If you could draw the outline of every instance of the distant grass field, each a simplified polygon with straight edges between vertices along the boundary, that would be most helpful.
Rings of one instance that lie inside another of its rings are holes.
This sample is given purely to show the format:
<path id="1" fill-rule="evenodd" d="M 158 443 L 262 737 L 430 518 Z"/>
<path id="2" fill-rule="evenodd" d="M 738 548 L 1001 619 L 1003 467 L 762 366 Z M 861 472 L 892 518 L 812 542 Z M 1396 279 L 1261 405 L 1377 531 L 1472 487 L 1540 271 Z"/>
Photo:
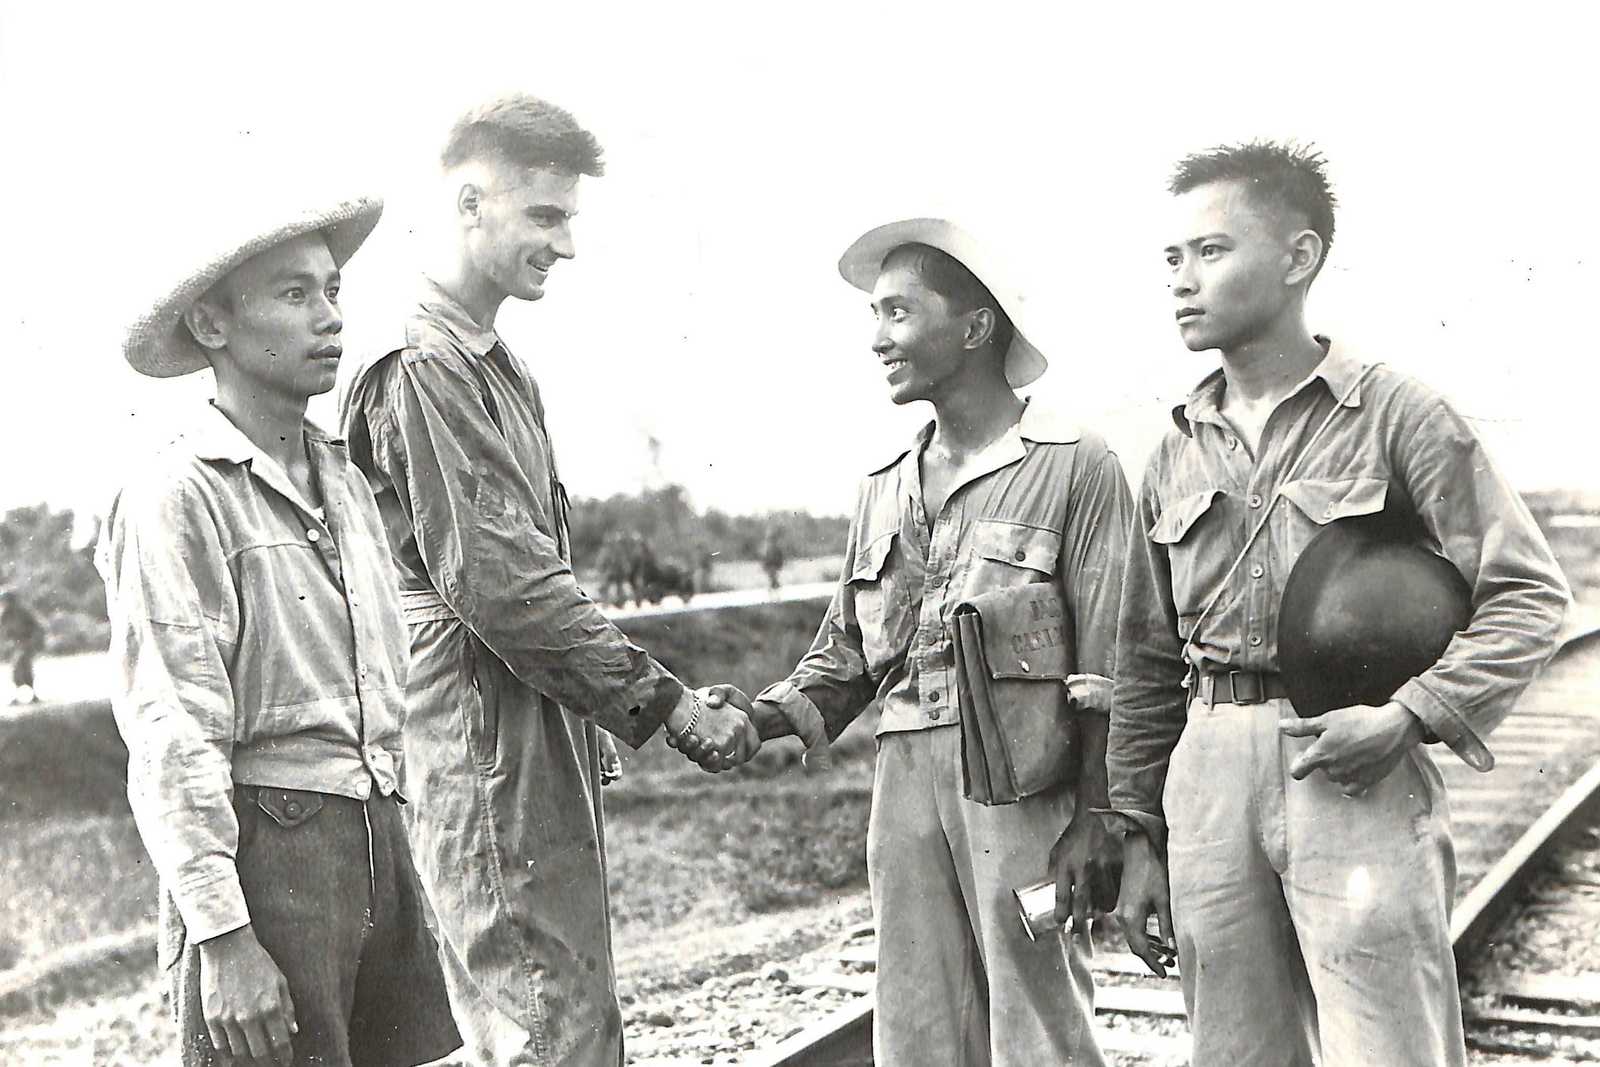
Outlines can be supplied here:
<path id="1" fill-rule="evenodd" d="M 818 774 L 798 765 L 796 741 L 774 742 L 749 767 L 719 776 L 706 775 L 656 738 L 636 753 L 624 748 L 624 780 L 606 791 L 612 906 L 619 935 L 710 909 L 724 915 L 750 914 L 800 904 L 864 880 L 866 798 L 871 779 L 871 725 L 861 722 L 840 742 L 832 770 Z M 157 885 L 124 801 L 126 752 L 103 704 L 85 704 L 0 717 L 0 916 L 0 971 L 96 936 L 129 930 L 154 919 Z M 636 620 L 626 624 L 630 636 L 691 685 L 727 681 L 753 692 L 786 674 L 809 644 L 822 610 L 821 603 L 788 603 Z"/>

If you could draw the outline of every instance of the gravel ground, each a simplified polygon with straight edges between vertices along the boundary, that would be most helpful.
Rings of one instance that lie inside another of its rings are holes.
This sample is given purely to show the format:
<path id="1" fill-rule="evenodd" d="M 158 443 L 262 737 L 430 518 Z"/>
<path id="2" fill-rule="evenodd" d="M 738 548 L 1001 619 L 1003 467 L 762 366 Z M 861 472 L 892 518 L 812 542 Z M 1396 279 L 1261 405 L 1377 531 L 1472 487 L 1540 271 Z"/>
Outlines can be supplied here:
<path id="1" fill-rule="evenodd" d="M 630 1064 L 663 1067 L 668 1064 L 735 1063 L 753 1048 L 771 1045 L 832 1012 L 851 997 L 848 993 L 802 991 L 787 980 L 823 968 L 848 932 L 870 916 L 864 890 L 816 905 L 745 920 L 715 931 L 699 915 L 657 931 L 648 942 L 641 936 L 618 941 L 619 994 L 622 1000 Z M 99 1067 L 154 1067 L 176 1061 L 175 1044 L 153 968 L 134 976 L 131 989 L 111 989 L 88 1001 L 65 1004 L 7 1020 L 0 1034 L 0 1064 Z"/>
<path id="2" fill-rule="evenodd" d="M 1525 903 L 1496 929 L 1486 950 L 1470 966 L 1463 982 L 1463 997 L 1469 1018 L 1476 1011 L 1508 1006 L 1497 993 L 1530 976 L 1593 977 L 1597 971 L 1593 951 L 1600 942 L 1600 827 L 1591 825 L 1569 836 L 1528 889 Z M 1600 1040 L 1567 1036 L 1556 1032 L 1516 1030 L 1502 1026 L 1469 1025 L 1469 1034 L 1477 1043 L 1491 1047 L 1526 1049 L 1541 1062 L 1600 1063 Z M 1546 1013 L 1566 1015 L 1588 1015 L 1591 1007 L 1573 1009 L 1539 1008 Z M 1528 1062 L 1527 1056 L 1505 1062 Z"/>

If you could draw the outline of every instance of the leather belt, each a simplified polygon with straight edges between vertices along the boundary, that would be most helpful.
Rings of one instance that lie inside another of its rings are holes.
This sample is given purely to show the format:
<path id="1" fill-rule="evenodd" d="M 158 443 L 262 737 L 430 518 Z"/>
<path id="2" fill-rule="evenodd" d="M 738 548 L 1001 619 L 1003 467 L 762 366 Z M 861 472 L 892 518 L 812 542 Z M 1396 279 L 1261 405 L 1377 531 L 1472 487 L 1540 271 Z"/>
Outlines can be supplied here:
<path id="1" fill-rule="evenodd" d="M 1205 670 L 1197 670 L 1196 697 L 1210 705 L 1223 704 L 1254 705 L 1273 699 L 1287 698 L 1288 694 L 1280 674 L 1243 671 L 1214 672 Z"/>

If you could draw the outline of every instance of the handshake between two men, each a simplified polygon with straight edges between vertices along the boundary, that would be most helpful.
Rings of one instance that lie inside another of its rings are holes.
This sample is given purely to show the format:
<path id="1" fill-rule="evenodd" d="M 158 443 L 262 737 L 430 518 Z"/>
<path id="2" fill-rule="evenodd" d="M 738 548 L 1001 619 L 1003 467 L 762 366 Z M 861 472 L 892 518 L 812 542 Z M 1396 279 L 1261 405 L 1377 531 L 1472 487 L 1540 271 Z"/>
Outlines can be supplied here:
<path id="1" fill-rule="evenodd" d="M 681 703 L 668 718 L 665 731 L 668 745 L 678 750 L 705 770 L 714 773 L 732 769 L 749 761 L 759 750 L 763 741 L 793 733 L 780 709 L 768 702 L 754 702 L 740 689 L 732 685 L 720 684 L 688 692 L 688 701 Z"/>
<path id="2" fill-rule="evenodd" d="M 1104 756 L 1106 741 L 1105 725 L 1112 698 L 1112 679 L 1096 674 L 1072 674 L 1065 683 L 1074 705 L 1091 713 L 1082 735 L 1091 770 L 1079 780 L 1073 811 L 1065 828 L 1050 849 L 1045 866 L 1046 876 L 1054 881 L 1056 900 L 1053 922 L 1085 931 L 1090 914 L 1108 914 L 1115 908 L 1122 875 L 1121 845 L 1106 829 L 1096 810 L 1108 806 Z M 710 773 L 731 770 L 753 758 L 765 741 L 797 733 L 779 706 L 769 701 L 753 700 L 735 685 L 719 684 L 689 692 L 681 707 L 690 707 L 687 718 L 677 722 L 669 715 L 666 742 Z M 1163 929 L 1163 941 L 1170 940 L 1170 931 Z M 1155 950 L 1165 950 L 1167 946 L 1157 941 Z"/>

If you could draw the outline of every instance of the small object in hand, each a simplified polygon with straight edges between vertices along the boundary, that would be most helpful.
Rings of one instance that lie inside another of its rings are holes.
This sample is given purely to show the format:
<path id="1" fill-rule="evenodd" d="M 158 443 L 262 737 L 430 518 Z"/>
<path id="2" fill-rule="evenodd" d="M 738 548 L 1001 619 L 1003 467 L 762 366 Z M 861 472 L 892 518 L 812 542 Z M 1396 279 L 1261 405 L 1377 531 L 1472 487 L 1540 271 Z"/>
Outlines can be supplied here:
<path id="1" fill-rule="evenodd" d="M 1045 934 L 1058 928 L 1065 929 L 1070 935 L 1074 927 L 1073 917 L 1069 914 L 1063 924 L 1055 921 L 1056 890 L 1054 880 L 1046 880 L 1012 891 L 1024 929 L 1030 939 L 1035 941 Z M 1169 966 L 1176 958 L 1176 948 L 1160 940 L 1159 927 L 1156 916 L 1151 915 L 1147 927 L 1147 933 L 1156 952 Z"/>
<path id="2" fill-rule="evenodd" d="M 1055 921 L 1055 882 L 1049 879 L 1013 891 L 1024 930 L 1031 941 L 1036 941 L 1042 935 L 1063 925 Z M 1070 933 L 1073 926 L 1073 917 L 1069 914 L 1063 927 Z"/>

